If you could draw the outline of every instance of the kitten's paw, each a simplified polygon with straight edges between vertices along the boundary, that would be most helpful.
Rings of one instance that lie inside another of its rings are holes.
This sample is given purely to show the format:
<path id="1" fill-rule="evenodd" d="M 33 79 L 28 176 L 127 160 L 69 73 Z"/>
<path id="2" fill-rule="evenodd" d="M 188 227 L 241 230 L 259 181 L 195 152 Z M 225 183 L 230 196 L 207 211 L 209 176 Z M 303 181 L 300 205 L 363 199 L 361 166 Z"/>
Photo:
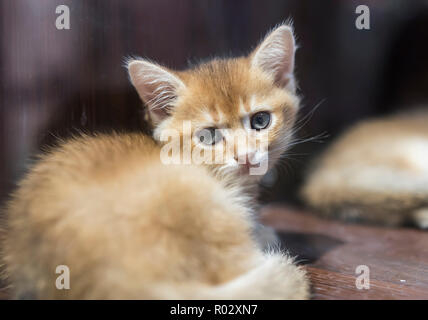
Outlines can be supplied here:
<path id="1" fill-rule="evenodd" d="M 428 208 L 421 208 L 414 211 L 412 217 L 417 226 L 423 229 L 428 229 Z"/>
<path id="2" fill-rule="evenodd" d="M 266 261 L 262 268 L 263 269 L 258 271 L 262 274 L 268 275 L 268 280 L 263 284 L 265 285 L 264 289 L 265 299 L 271 299 L 302 300 L 310 298 L 310 284 L 306 272 L 303 268 L 296 265 L 293 259 L 285 255 L 279 253 L 267 254 Z"/>
<path id="3" fill-rule="evenodd" d="M 310 298 L 310 283 L 306 271 L 302 267 L 295 265 L 294 260 L 287 257 L 287 263 L 284 267 L 284 273 L 289 279 L 288 281 L 291 283 L 290 287 L 292 290 L 287 298 L 287 299 L 291 299 L 304 300 Z"/>

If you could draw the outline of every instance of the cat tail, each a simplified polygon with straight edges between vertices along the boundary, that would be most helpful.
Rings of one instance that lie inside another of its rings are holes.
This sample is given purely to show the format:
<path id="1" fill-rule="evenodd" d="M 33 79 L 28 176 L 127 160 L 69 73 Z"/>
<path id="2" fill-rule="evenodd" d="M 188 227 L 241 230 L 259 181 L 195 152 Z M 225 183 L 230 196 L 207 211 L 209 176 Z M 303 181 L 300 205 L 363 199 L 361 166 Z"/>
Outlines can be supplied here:
<path id="1" fill-rule="evenodd" d="M 214 286 L 210 286 L 194 284 L 190 284 L 183 286 L 173 286 L 169 285 L 156 288 L 157 294 L 161 299 L 200 299 L 221 300 L 219 299 L 232 300 L 236 299 L 255 300 L 259 299 L 268 300 L 281 300 L 286 299 L 301 300 L 309 298 L 309 282 L 304 269 L 295 265 L 293 259 L 281 253 L 270 253 L 264 255 L 261 262 L 257 266 L 245 273 L 223 284 Z"/>

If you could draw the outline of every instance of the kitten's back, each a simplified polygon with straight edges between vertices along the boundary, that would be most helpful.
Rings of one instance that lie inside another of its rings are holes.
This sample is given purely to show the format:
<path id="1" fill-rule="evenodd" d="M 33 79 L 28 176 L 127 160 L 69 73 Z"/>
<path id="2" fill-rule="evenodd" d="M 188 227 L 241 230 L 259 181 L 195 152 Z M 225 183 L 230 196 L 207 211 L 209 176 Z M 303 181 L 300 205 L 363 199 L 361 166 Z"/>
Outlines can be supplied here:
<path id="1" fill-rule="evenodd" d="M 243 204 L 236 187 L 227 187 L 201 167 L 165 165 L 160 162 L 158 146 L 149 138 L 139 135 L 114 135 L 80 138 L 66 143 L 48 155 L 33 168 L 14 195 L 7 208 L 6 238 L 3 247 L 8 276 L 13 286 L 15 297 L 21 298 L 134 299 L 181 298 L 303 298 L 307 297 L 307 283 L 303 271 L 293 265 L 291 260 L 278 254 L 266 258 L 257 247 L 251 237 L 250 212 Z M 66 265 L 70 271 L 70 290 L 58 290 L 55 285 L 58 275 L 54 272 L 59 265 Z M 285 279 L 284 284 L 277 285 L 277 277 Z"/>

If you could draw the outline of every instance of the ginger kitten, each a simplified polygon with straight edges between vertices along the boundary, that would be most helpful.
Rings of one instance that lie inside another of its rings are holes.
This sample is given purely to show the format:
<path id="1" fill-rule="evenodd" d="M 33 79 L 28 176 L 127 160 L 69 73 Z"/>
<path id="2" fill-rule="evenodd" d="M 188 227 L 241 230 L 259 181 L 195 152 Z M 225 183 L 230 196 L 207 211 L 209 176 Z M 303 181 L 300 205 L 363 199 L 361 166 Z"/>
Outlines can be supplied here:
<path id="1" fill-rule="evenodd" d="M 428 228 L 428 113 L 421 111 L 416 112 L 363 121 L 349 130 L 333 144 L 317 162 L 307 181 L 302 193 L 308 204 L 329 216 L 337 216 L 346 219 L 367 221 L 391 226 L 411 222 L 422 228 Z"/>
<path id="2" fill-rule="evenodd" d="M 130 79 L 147 107 L 154 127 L 154 138 L 139 134 L 120 134 L 84 136 L 67 141 L 41 158 L 22 181 L 6 208 L 5 238 L 2 247 L 7 276 L 15 298 L 141 299 L 308 299 L 308 283 L 304 271 L 293 263 L 292 259 L 278 251 L 264 252 L 252 235 L 255 225 L 253 217 L 254 208 L 250 196 L 262 175 L 251 175 L 251 169 L 264 166 L 271 167 L 287 147 L 299 102 L 295 92 L 293 73 L 295 45 L 291 27 L 282 24 L 268 35 L 249 56 L 226 60 L 216 59 L 185 71 L 173 71 L 146 60 L 131 60 L 128 64 Z M 70 290 L 56 289 L 56 268 L 61 264 L 70 269 Z M 212 151 L 223 156 L 222 162 L 197 162 L 194 150 L 213 156 Z M 232 131 L 239 130 L 246 132 L 246 138 L 257 137 L 258 144 L 230 141 Z M 190 149 L 192 157 L 188 163 L 185 158 L 185 148 Z M 259 142 L 268 140 L 268 145 Z"/>

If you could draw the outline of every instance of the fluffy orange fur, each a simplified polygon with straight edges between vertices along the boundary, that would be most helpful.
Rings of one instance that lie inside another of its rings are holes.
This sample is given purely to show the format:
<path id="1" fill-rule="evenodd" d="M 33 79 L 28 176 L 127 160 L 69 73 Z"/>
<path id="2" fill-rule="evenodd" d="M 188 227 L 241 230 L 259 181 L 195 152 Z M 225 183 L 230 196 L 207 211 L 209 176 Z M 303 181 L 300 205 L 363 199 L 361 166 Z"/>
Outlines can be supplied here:
<path id="1" fill-rule="evenodd" d="M 6 272 L 14 297 L 97 299 L 304 299 L 308 297 L 308 283 L 304 271 L 293 263 L 292 259 L 278 251 L 264 252 L 253 236 L 254 225 L 252 201 L 246 189 L 256 185 L 259 178 L 243 174 L 239 164 L 233 163 L 202 166 L 163 164 L 159 156 L 164 142 L 160 141 L 161 131 L 173 128 L 181 132 L 183 120 L 192 120 L 194 130 L 203 127 L 232 128 L 242 126 L 242 119 L 261 109 L 272 114 L 271 129 L 256 134 L 269 136 L 269 149 L 260 151 L 269 155 L 269 167 L 286 150 L 299 101 L 295 94 L 292 76 L 294 57 L 294 40 L 290 27 L 283 25 L 272 32 L 249 57 L 226 60 L 214 60 L 186 71 L 176 72 L 144 60 L 129 61 L 130 78 L 148 109 L 155 128 L 154 138 L 138 134 L 120 134 L 84 136 L 67 141 L 43 156 L 22 181 L 6 207 L 5 239 L 2 244 Z M 70 268 L 70 290 L 57 290 L 55 269 L 60 264 Z M 198 143 L 192 140 L 192 149 Z"/>
<path id="2" fill-rule="evenodd" d="M 367 221 L 387 225 L 397 225 L 412 222 L 422 228 L 428 228 L 428 167 L 427 163 L 428 151 L 428 116 L 426 112 L 417 111 L 412 113 L 395 115 L 383 118 L 364 121 L 358 124 L 349 130 L 333 144 L 317 162 L 308 177 L 307 182 L 302 191 L 303 196 L 310 205 L 329 216 L 337 216 L 346 219 Z"/>

